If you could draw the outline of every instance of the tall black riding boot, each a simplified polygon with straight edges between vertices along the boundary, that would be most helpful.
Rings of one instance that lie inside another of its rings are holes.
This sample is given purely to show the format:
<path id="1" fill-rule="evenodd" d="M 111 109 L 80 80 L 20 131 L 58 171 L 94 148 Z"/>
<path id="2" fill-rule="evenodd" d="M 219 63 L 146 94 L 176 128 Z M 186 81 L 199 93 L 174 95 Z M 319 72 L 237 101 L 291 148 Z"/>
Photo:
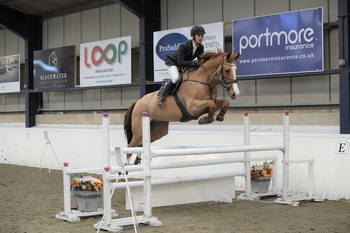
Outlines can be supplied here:
<path id="1" fill-rule="evenodd" d="M 162 108 L 165 103 L 165 99 L 167 95 L 168 95 L 174 84 L 173 83 L 170 79 L 166 84 L 163 91 L 160 94 L 157 99 L 156 103 L 158 107 Z"/>

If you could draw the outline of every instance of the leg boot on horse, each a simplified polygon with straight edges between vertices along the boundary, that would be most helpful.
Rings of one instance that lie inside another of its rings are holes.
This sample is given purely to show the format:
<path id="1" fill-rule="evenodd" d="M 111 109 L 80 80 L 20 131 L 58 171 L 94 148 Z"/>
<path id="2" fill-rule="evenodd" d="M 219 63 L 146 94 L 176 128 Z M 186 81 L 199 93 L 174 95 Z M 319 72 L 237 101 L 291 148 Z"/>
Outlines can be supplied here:
<path id="1" fill-rule="evenodd" d="M 158 97 L 156 103 L 158 107 L 162 108 L 165 103 L 165 99 L 171 90 L 174 85 L 172 81 L 170 79 L 166 84 L 162 92 Z"/>

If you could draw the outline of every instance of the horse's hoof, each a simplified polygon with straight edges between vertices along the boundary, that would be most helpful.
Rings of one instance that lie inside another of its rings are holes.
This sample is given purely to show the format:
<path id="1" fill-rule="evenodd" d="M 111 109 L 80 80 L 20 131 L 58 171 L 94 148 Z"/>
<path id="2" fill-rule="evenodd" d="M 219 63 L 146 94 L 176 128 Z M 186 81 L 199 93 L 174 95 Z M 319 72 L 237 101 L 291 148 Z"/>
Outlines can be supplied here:
<path id="1" fill-rule="evenodd" d="M 223 116 L 222 118 L 219 114 L 216 118 L 217 121 L 223 121 Z"/>
<path id="2" fill-rule="evenodd" d="M 204 118 L 200 118 L 198 121 L 198 124 L 202 125 L 200 124 L 205 124 L 203 121 Z"/>
<path id="3" fill-rule="evenodd" d="M 138 165 L 141 164 L 141 160 L 143 160 L 141 158 L 137 156 L 134 161 L 134 165 Z"/>
<path id="4" fill-rule="evenodd" d="M 210 124 L 214 122 L 214 118 L 212 117 L 210 118 L 206 118 L 206 124 Z"/>

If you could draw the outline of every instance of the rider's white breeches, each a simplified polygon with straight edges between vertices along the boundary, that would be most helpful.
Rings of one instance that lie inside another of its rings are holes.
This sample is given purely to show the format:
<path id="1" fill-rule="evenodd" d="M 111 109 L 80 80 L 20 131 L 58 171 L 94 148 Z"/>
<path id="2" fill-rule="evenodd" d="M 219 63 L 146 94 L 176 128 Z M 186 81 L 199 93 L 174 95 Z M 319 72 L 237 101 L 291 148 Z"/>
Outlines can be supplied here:
<path id="1" fill-rule="evenodd" d="M 167 66 L 168 68 L 168 72 L 170 77 L 172 81 L 172 83 L 174 83 L 175 84 L 179 78 L 179 72 L 177 67 L 175 66 Z"/>

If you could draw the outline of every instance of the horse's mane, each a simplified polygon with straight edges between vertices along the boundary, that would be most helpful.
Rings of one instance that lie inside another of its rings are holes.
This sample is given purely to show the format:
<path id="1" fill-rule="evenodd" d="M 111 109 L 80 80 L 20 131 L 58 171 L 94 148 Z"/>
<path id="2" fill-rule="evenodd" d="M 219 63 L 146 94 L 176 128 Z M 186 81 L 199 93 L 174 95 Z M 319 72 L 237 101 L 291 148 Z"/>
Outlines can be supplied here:
<path id="1" fill-rule="evenodd" d="M 220 49 L 219 48 L 217 52 L 206 52 L 201 55 L 200 56 L 201 60 L 200 64 L 202 64 L 206 62 L 206 61 L 210 59 L 214 59 L 217 58 L 217 57 L 222 55 L 226 56 L 229 54 L 225 52 L 224 52 Z M 233 55 L 232 57 L 232 61 L 234 59 Z M 230 59 L 231 61 L 231 58 Z"/>

